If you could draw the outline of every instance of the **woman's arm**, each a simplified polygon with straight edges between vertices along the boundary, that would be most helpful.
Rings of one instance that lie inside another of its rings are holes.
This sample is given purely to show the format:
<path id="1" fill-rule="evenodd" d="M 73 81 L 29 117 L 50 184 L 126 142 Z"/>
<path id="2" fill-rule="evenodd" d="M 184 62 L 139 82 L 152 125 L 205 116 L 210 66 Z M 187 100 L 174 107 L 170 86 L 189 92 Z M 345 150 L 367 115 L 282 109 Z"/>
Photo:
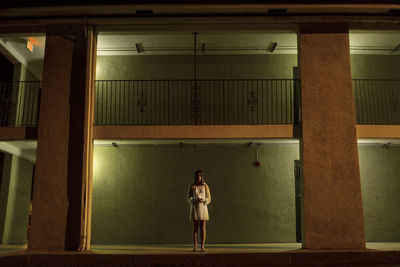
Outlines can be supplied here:
<path id="1" fill-rule="evenodd" d="M 193 194 L 193 190 L 192 186 L 193 185 L 189 186 L 188 194 L 188 198 L 187 200 L 189 204 L 194 204 Z"/>
<path id="2" fill-rule="evenodd" d="M 204 185 L 205 183 L 206 192 L 205 192 L 206 194 L 205 205 L 207 205 L 211 203 L 211 196 L 209 188 L 207 184 L 205 182 Z"/>

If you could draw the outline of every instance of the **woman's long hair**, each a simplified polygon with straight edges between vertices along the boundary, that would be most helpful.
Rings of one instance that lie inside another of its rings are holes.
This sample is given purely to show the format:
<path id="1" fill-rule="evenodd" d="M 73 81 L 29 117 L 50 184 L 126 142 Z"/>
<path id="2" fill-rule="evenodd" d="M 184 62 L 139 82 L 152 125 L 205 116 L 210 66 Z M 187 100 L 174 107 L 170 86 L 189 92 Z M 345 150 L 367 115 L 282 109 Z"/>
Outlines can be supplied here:
<path id="1" fill-rule="evenodd" d="M 194 174 L 194 181 L 193 185 L 196 185 L 197 183 L 197 178 L 200 173 L 202 174 L 202 171 L 200 170 L 196 170 Z M 201 176 L 201 179 L 200 184 L 204 184 L 203 176 Z"/>

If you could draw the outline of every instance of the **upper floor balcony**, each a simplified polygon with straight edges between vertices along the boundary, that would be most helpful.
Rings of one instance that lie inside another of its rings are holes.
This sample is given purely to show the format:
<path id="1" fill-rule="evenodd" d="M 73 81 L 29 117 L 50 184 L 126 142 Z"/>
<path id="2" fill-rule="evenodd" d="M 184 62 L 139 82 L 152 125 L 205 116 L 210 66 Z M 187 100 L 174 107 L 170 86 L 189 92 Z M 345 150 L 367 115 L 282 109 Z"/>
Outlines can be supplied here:
<path id="1" fill-rule="evenodd" d="M 192 34 L 132 34 L 110 35 L 99 33 L 97 51 L 95 92 L 94 97 L 94 126 L 143 125 L 253 125 L 301 124 L 300 96 L 301 84 L 299 77 L 297 57 L 297 38 L 295 33 L 249 33 L 205 33 L 193 36 Z M 393 49 L 398 39 L 398 34 L 380 33 L 355 33 L 350 33 L 351 73 L 353 78 L 354 102 L 357 124 L 400 125 L 400 80 L 398 80 L 399 57 Z M 41 82 L 32 80 L 41 80 L 45 37 L 24 38 L 0 38 L 0 46 L 22 62 L 19 71 L 16 65 L 10 67 L 14 74 L 1 79 L 22 81 L 10 82 L 0 82 L 0 126 L 36 126 L 39 114 Z M 35 41 L 36 45 L 32 53 L 27 53 L 21 41 L 26 39 Z"/>

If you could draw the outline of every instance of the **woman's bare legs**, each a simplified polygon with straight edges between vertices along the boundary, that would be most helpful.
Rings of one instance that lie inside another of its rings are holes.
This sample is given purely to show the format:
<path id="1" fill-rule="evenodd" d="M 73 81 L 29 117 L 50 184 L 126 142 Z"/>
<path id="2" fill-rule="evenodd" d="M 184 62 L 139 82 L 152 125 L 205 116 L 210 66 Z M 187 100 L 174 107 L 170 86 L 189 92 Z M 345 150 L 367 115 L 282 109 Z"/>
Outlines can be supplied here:
<path id="1" fill-rule="evenodd" d="M 206 235 L 206 222 L 205 220 L 201 220 L 200 222 L 200 226 L 201 242 L 201 250 L 204 251 Z"/>
<path id="2" fill-rule="evenodd" d="M 198 222 L 200 221 L 196 220 L 193 220 L 193 243 L 194 247 L 193 250 L 196 251 L 197 249 L 197 244 L 198 228 L 199 224 Z"/>

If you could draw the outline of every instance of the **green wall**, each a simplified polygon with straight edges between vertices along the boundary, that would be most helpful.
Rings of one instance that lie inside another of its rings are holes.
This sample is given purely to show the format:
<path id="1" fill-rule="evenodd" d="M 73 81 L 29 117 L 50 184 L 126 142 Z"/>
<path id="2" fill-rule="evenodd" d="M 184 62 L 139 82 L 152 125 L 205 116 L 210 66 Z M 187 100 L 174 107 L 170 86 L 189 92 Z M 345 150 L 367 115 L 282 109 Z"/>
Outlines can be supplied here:
<path id="1" fill-rule="evenodd" d="M 6 154 L 4 162 L 5 169 L 4 167 L 1 189 L 1 193 L 0 197 L 1 201 L 0 208 L 0 235 L 2 244 L 25 244 L 27 239 L 27 234 L 31 191 L 33 168 L 33 163 L 22 158 L 10 154 Z"/>
<path id="2" fill-rule="evenodd" d="M 352 76 L 353 79 L 376 79 L 399 80 L 400 78 L 400 55 L 371 55 L 351 54 L 351 58 Z"/>
<path id="3" fill-rule="evenodd" d="M 197 79 L 293 79 L 293 67 L 297 66 L 297 55 L 205 55 L 198 56 L 197 65 Z M 175 80 L 180 79 L 194 79 L 194 67 L 193 56 L 189 55 L 161 55 L 157 56 L 97 56 L 96 80 L 146 80 L 169 79 Z"/>
<path id="4" fill-rule="evenodd" d="M 297 55 L 208 55 L 208 56 L 198 56 L 198 79 L 293 79 L 293 67 L 297 67 Z M 193 67 L 193 56 L 97 56 L 96 80 L 144 80 L 167 79 L 193 79 L 194 68 Z M 400 55 L 371 55 L 351 54 L 352 79 L 387 79 L 398 80 L 400 73 Z"/>
<path id="5" fill-rule="evenodd" d="M 256 147 L 219 147 L 184 145 L 183 147 L 175 146 L 154 147 L 146 146 L 94 147 L 94 154 L 92 233 L 92 244 L 139 244 L 192 243 L 192 224 L 189 220 L 189 206 L 186 201 L 188 187 L 193 181 L 193 174 L 196 169 L 203 169 L 206 181 L 211 186 L 212 202 L 209 207 L 210 216 L 207 243 L 253 243 L 276 242 L 295 242 L 296 238 L 295 212 L 294 161 L 299 158 L 299 145 L 265 145 L 259 147 L 260 168 L 254 166 Z"/>
<path id="6" fill-rule="evenodd" d="M 400 147 L 391 147 L 364 145 L 359 145 L 359 155 L 361 179 L 363 205 L 365 224 L 366 242 L 400 242 L 400 151 Z"/>

